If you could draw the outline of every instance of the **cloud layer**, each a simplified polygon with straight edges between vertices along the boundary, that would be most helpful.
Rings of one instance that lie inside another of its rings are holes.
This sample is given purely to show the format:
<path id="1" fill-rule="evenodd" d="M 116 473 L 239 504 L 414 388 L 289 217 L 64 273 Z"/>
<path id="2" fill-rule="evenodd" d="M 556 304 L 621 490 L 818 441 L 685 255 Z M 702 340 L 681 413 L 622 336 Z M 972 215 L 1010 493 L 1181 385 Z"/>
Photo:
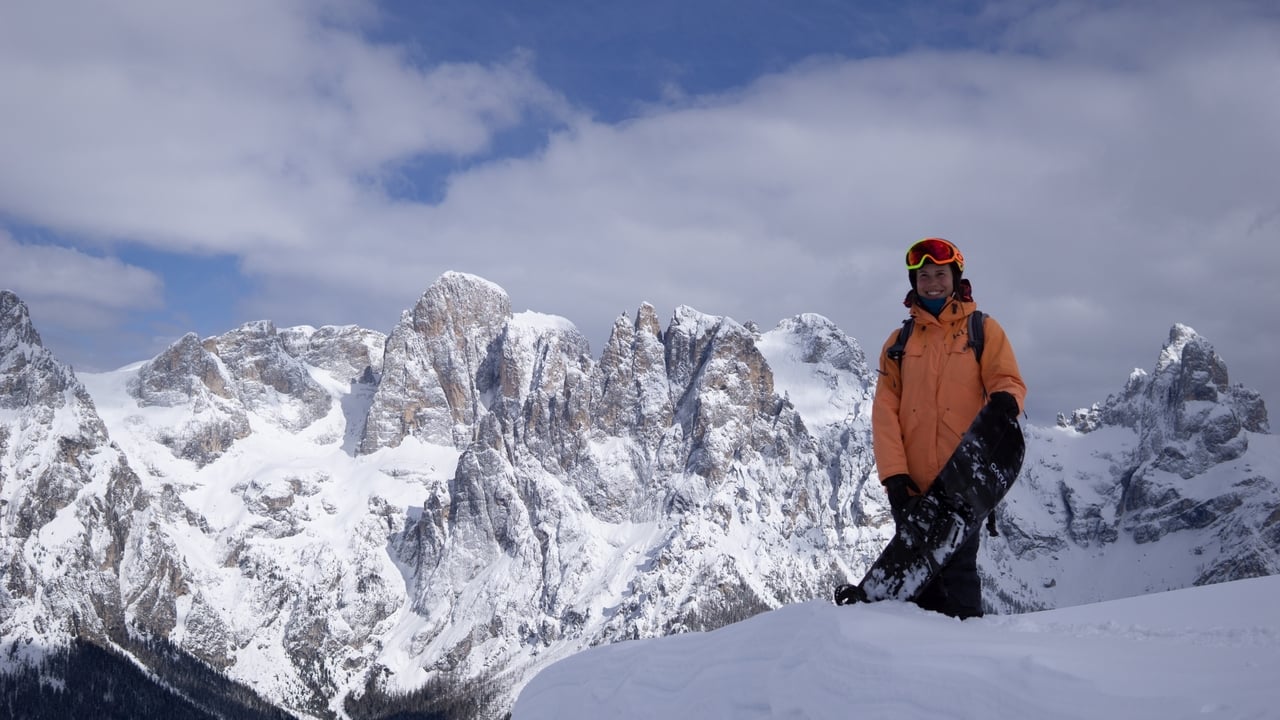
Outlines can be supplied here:
<path id="1" fill-rule="evenodd" d="M 235 255 L 256 291 L 234 300 L 239 318 L 315 324 L 354 322 L 386 330 L 439 273 L 453 268 L 485 276 L 508 289 L 516 306 L 565 315 L 599 345 L 612 319 L 648 300 L 667 313 L 679 303 L 767 326 L 800 311 L 827 314 L 873 353 L 898 323 L 906 281 L 900 254 L 918 236 L 945 235 L 965 248 L 978 302 L 1009 329 L 1031 388 L 1030 406 L 1038 421 L 1119 390 L 1130 367 L 1150 367 L 1170 325 L 1184 321 L 1212 340 L 1240 380 L 1279 401 L 1269 359 L 1280 347 L 1265 300 L 1280 267 L 1280 134 L 1280 17 L 1259 3 L 1046 4 L 1016 15 L 995 4 L 973 22 L 989 30 L 982 43 L 872 57 L 815 56 L 716 95 L 676 93 L 620 122 L 592 120 L 592 109 L 539 78 L 539 56 L 517 47 L 483 62 L 430 64 L 430 51 L 370 41 L 385 16 L 373 5 L 244 2 L 175 10 L 165 3 L 63 3 L 5 9 L 0 27 L 0 96 L 6 97 L 6 133 L 0 136 L 0 218 L 13 218 L 9 237 L 0 237 L 0 286 L 19 283 L 18 267 L 40 268 L 21 279 L 37 322 L 74 322 L 72 307 L 97 308 L 96 323 L 156 309 L 165 270 L 112 260 L 117 249 L 138 244 L 177 253 Z M 105 297 L 87 296 L 79 279 L 92 276 Z"/>

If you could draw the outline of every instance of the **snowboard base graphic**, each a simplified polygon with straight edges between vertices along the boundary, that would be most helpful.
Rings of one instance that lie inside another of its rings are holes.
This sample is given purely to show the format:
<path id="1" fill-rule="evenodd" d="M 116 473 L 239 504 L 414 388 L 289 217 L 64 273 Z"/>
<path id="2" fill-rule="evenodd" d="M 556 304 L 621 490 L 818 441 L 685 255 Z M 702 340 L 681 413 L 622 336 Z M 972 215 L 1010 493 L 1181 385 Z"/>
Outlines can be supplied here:
<path id="1" fill-rule="evenodd" d="M 891 540 L 857 585 L 845 584 L 835 588 L 834 598 L 837 605 L 893 599 L 913 601 L 947 563 L 957 548 L 979 531 L 987 516 L 1012 485 L 1021 467 L 1025 449 L 1024 439 L 1017 420 L 987 406 L 981 410 L 927 493 L 915 499 Z"/>

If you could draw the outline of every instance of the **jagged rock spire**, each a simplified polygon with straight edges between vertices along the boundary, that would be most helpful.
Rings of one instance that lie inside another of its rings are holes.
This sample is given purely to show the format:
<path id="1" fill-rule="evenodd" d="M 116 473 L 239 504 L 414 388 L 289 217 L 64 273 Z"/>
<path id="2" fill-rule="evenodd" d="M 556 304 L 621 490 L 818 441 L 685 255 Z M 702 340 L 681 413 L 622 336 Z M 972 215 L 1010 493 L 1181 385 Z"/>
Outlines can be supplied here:
<path id="1" fill-rule="evenodd" d="M 31 323 L 27 307 L 11 290 L 0 290 L 0 357 L 6 357 L 19 347 L 24 345 L 38 347 L 42 347 L 40 336 Z"/>
<path id="2" fill-rule="evenodd" d="M 472 439 L 472 425 L 480 418 L 481 388 L 476 384 L 493 342 L 499 337 L 512 314 L 509 297 L 502 288 L 477 276 L 448 271 L 435 281 L 410 311 L 405 312 L 387 340 L 382 377 L 367 418 L 359 452 L 368 454 L 384 447 L 396 447 L 409 435 L 433 443 L 463 447 Z"/>
<path id="3" fill-rule="evenodd" d="M 1140 440 L 1137 462 L 1158 458 L 1165 469 L 1183 475 L 1196 474 L 1209 465 L 1238 457 L 1248 447 L 1245 432 L 1269 432 L 1265 403 L 1257 392 L 1230 383 L 1227 366 L 1208 341 L 1187 325 L 1175 324 L 1159 354 L 1152 373 L 1137 368 L 1130 376 L 1122 393 L 1108 397 L 1104 403 L 1059 418 L 1059 424 L 1086 432 L 1105 426 L 1133 427 L 1139 434 Z"/>
<path id="4" fill-rule="evenodd" d="M 12 412 L 0 418 L 0 547 L 7 551 L 0 561 L 3 567 L 6 613 L 0 613 L 0 637 L 16 637 L 28 632 L 53 631 L 105 638 L 123 630 L 123 614 L 116 574 L 131 526 L 130 513 L 139 488 L 138 479 L 121 453 L 111 445 L 107 430 L 89 395 L 72 370 L 57 360 L 41 343 L 24 303 L 12 292 L 0 290 L 0 409 Z M 53 533 L 44 531 L 55 519 L 63 521 Z"/>

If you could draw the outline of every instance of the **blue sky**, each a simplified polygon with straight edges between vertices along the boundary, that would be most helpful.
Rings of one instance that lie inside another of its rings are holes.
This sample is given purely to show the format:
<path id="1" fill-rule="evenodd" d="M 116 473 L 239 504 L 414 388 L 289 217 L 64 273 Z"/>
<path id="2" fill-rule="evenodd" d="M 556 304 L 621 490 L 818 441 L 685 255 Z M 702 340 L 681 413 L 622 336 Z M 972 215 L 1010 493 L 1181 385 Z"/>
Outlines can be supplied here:
<path id="1" fill-rule="evenodd" d="M 226 0 L 218 3 L 66 2 L 0 4 L 0 91 L 7 130 L 0 139 L 0 284 L 25 300 L 48 347 L 79 370 L 103 370 L 151 357 L 188 330 L 209 336 L 261 318 L 287 325 L 358 324 L 386 331 L 445 270 L 472 272 L 505 287 L 515 307 L 566 316 L 582 329 L 597 352 L 613 319 L 649 301 L 667 318 L 680 304 L 768 327 L 799 312 L 826 314 L 873 354 L 902 317 L 904 247 L 926 234 L 950 237 L 965 250 L 978 303 L 1009 330 L 1028 380 L 1033 422 L 1119 392 L 1132 367 L 1151 368 L 1173 322 L 1187 323 L 1213 342 L 1239 381 L 1280 402 L 1273 369 L 1280 333 L 1266 302 L 1280 272 L 1280 13 L 1271 2 L 780 2 L 374 2 Z"/>

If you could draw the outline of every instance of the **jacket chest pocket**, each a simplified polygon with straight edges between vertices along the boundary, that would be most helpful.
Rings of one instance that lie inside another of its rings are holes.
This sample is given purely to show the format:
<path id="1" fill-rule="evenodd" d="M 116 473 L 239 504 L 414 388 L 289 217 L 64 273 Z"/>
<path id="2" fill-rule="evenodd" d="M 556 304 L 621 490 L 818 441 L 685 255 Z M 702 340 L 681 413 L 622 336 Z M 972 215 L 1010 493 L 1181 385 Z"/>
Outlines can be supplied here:
<path id="1" fill-rule="evenodd" d="M 920 336 L 917 342 L 913 335 L 913 341 L 908 342 L 903 353 L 903 364 L 913 359 L 917 361 L 914 369 L 921 368 L 920 361 L 932 363 L 935 369 L 944 368 L 956 361 L 958 355 L 966 354 L 973 355 L 966 326 L 962 324 L 957 328 L 923 328 L 917 332 Z"/>
<path id="2" fill-rule="evenodd" d="M 944 389 L 940 396 L 945 418 L 951 413 L 959 413 L 948 418 L 954 430 L 963 433 L 984 401 L 985 391 L 979 362 L 972 347 L 966 329 L 962 327 L 947 337 L 942 370 L 940 378 Z"/>
<path id="3" fill-rule="evenodd" d="M 947 331 L 948 334 L 945 341 L 946 349 L 946 354 L 951 355 L 966 353 L 973 353 L 968 333 L 967 324 L 962 324 L 958 327 Z"/>

